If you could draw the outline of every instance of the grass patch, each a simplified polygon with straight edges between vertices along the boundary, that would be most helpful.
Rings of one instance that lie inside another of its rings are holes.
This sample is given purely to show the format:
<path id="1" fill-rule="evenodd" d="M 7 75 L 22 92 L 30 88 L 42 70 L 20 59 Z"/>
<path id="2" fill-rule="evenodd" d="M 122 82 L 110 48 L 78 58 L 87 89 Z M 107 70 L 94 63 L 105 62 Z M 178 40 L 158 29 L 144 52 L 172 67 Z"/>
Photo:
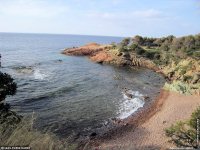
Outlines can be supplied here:
<path id="1" fill-rule="evenodd" d="M 10 117 L 6 117 L 6 119 L 5 116 L 6 115 L 7 116 L 7 112 L 5 112 L 1 113 L 0 117 L 3 118 L 4 117 L 5 119 L 1 122 L 0 127 L 0 146 L 27 146 L 31 147 L 32 150 L 74 150 L 78 147 L 74 144 L 70 144 L 65 140 L 61 140 L 59 139 L 54 135 L 50 133 L 42 133 L 34 129 L 33 128 L 33 123 L 34 119 L 23 119 L 19 122 L 13 121 L 13 118 L 17 118 L 19 117 L 15 114 L 10 115 Z M 3 113 L 5 113 L 3 117 L 2 116 Z M 11 110 L 9 113 L 12 112 Z"/>

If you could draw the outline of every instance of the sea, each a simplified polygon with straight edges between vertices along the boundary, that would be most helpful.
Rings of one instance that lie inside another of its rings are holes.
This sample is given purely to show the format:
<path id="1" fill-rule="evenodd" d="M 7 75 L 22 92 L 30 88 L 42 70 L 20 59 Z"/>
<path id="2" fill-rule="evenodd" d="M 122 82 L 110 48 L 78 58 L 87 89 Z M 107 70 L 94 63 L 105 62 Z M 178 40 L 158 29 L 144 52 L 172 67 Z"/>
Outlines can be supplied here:
<path id="1" fill-rule="evenodd" d="M 0 50 L 2 66 L 0 69 L 1 72 L 5 72 L 11 75 L 18 86 L 16 95 L 7 97 L 5 102 L 11 104 L 11 109 L 22 116 L 29 117 L 34 115 L 35 119 L 34 124 L 34 128 L 43 132 L 51 132 L 60 137 L 66 137 L 74 135 L 79 135 L 86 136 L 96 131 L 106 125 L 106 123 L 114 118 L 121 119 L 125 119 L 145 106 L 144 95 L 154 99 L 158 94 L 158 92 L 164 83 L 164 78 L 160 75 L 148 69 L 142 68 L 116 67 L 118 66 L 97 64 L 91 61 L 86 57 L 81 57 L 67 56 L 60 53 L 66 48 L 76 47 L 93 42 L 101 44 L 108 44 L 114 42 L 118 43 L 124 38 L 120 37 L 96 36 L 76 35 L 42 34 L 8 33 L 0 33 Z M 125 92 L 129 92 L 133 97 L 129 98 Z"/>

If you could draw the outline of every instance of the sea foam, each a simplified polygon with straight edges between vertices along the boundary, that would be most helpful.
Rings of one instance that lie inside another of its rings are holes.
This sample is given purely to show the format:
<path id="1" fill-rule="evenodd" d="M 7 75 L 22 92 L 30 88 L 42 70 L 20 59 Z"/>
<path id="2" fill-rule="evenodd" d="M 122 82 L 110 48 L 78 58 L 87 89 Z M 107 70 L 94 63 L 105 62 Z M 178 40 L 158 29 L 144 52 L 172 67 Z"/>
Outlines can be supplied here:
<path id="1" fill-rule="evenodd" d="M 140 108 L 144 106 L 145 103 L 142 97 L 144 96 L 140 93 L 141 92 L 129 90 L 125 92 L 127 92 L 127 93 L 132 95 L 133 97 L 131 98 L 127 97 L 127 96 L 123 91 L 122 95 L 123 93 L 123 101 L 120 105 L 119 109 L 119 113 L 117 114 L 119 114 L 118 118 L 120 119 L 124 119 L 128 117 L 135 112 Z"/>
<path id="2" fill-rule="evenodd" d="M 35 69 L 37 70 L 34 70 L 34 74 L 33 74 L 35 79 L 38 80 L 43 80 L 48 77 L 48 75 L 44 73 L 42 73 L 39 69 Z"/>

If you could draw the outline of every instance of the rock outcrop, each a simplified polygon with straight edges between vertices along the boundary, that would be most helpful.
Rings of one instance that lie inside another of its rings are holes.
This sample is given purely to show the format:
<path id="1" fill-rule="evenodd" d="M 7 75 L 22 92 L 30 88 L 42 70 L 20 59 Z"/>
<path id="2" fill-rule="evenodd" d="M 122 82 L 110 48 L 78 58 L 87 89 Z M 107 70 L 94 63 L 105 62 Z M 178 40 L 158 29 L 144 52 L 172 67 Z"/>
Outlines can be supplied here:
<path id="1" fill-rule="evenodd" d="M 62 53 L 67 55 L 82 56 L 90 56 L 94 55 L 99 52 L 104 50 L 106 47 L 107 46 L 96 44 L 98 43 L 92 43 L 88 44 L 84 46 L 79 47 L 77 48 L 78 47 L 73 48 L 69 48 L 65 49 Z"/>
<path id="2" fill-rule="evenodd" d="M 143 55 L 138 55 L 133 51 L 128 51 L 120 52 L 118 48 L 115 47 L 115 48 L 111 45 L 100 45 L 96 43 L 92 43 L 76 48 L 71 48 L 65 49 L 62 53 L 66 55 L 83 56 L 87 56 L 93 61 L 99 63 L 104 63 L 113 64 L 119 66 L 143 67 L 151 69 L 157 72 L 161 73 L 166 76 L 166 78 L 170 79 L 171 81 L 175 81 L 175 83 L 170 85 L 168 85 L 168 87 L 178 89 L 184 89 L 184 91 L 188 91 L 186 90 L 186 86 L 192 88 L 189 90 L 195 93 L 200 93 L 200 61 L 192 58 L 183 59 L 176 63 L 172 61 L 172 62 L 166 65 L 162 65 L 162 66 L 156 64 L 151 60 L 142 56 Z M 180 81 L 181 82 L 176 82 L 176 81 Z"/>

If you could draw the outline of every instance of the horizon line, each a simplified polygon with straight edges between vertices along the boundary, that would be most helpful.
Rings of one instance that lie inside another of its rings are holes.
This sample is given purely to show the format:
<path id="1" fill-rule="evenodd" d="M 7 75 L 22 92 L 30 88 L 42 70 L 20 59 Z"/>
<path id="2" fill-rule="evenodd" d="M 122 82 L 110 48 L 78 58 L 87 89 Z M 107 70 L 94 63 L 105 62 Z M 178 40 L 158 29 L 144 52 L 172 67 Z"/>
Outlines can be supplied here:
<path id="1" fill-rule="evenodd" d="M 109 37 L 124 38 L 129 38 L 134 37 L 138 35 L 143 37 L 154 38 L 161 38 L 169 36 L 173 35 L 173 36 L 175 36 L 177 38 L 183 37 L 185 36 L 196 35 L 200 34 L 200 32 L 193 34 L 189 34 L 178 36 L 176 36 L 172 34 L 165 35 L 157 37 L 149 36 L 143 36 L 138 34 L 131 36 L 122 36 L 106 35 L 94 35 L 90 34 L 92 35 L 82 34 L 72 34 L 68 33 L 70 34 L 66 33 L 44 33 L 36 32 L 38 33 L 34 32 L 1 32 L 0 30 L 0 33 L 9 34 L 41 34 L 45 35 L 43 34 L 50 35 L 67 35 L 82 36 L 87 36 L 102 37 Z"/>
<path id="2" fill-rule="evenodd" d="M 105 35 L 94 35 L 90 34 L 92 35 L 82 34 L 74 34 L 60 33 L 41 33 L 37 32 L 39 33 L 31 32 L 1 32 L 0 30 L 0 33 L 13 34 L 39 34 L 54 35 L 68 35 L 83 36 L 88 36 L 103 37 L 112 37 L 125 38 L 130 36 L 119 36 Z"/>

